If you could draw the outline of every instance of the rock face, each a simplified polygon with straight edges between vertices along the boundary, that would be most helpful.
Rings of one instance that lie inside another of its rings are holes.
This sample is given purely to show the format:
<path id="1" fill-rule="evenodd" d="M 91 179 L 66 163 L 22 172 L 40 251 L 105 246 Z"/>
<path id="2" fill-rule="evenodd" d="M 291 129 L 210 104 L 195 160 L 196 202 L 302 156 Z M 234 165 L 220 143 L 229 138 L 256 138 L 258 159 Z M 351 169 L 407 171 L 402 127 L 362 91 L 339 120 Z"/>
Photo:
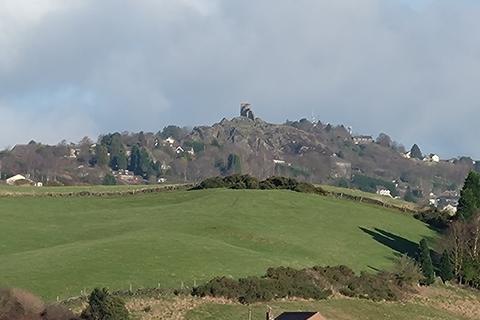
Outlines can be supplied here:
<path id="1" fill-rule="evenodd" d="M 251 109 L 251 104 L 250 104 L 246 102 L 245 103 L 241 103 L 240 112 L 240 116 L 249 118 L 249 119 L 253 120 L 255 119 L 253 111 Z"/>

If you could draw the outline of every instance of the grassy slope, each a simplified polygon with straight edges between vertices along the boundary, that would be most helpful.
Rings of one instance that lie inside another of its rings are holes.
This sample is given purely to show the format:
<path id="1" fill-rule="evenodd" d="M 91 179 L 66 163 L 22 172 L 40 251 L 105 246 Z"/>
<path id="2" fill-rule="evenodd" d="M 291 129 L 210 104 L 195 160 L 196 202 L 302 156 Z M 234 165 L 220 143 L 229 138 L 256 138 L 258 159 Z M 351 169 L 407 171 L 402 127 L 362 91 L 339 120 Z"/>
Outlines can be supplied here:
<path id="1" fill-rule="evenodd" d="M 341 194 L 372 199 L 380 201 L 386 204 L 400 208 L 406 208 L 412 210 L 421 210 L 423 207 L 415 203 L 405 201 L 401 199 L 397 199 L 386 196 L 379 195 L 374 193 L 365 192 L 357 189 L 344 188 L 326 185 L 320 185 L 323 189 L 334 194 Z"/>
<path id="2" fill-rule="evenodd" d="M 284 311 L 320 311 L 327 319 L 344 320 L 377 320 L 381 319 L 408 320 L 416 319 L 420 320 L 459 320 L 470 319 L 446 310 L 443 310 L 413 303 L 377 303 L 365 300 L 351 299 L 334 299 L 325 301 L 311 302 L 276 302 L 268 305 L 273 308 L 273 313 L 277 315 Z M 237 305 L 205 304 L 188 312 L 186 318 L 188 320 L 239 320 L 248 319 L 248 306 Z M 265 319 L 266 305 L 256 305 L 252 307 L 252 320 L 258 320 Z"/>
<path id="3" fill-rule="evenodd" d="M 358 227 L 378 228 L 417 242 L 424 236 L 435 237 L 434 233 L 419 221 L 398 212 L 355 202 L 285 191 L 259 191 L 208 190 L 189 192 L 183 191 L 133 196 L 48 198 L 38 197 L 0 198 L 0 284 L 25 288 L 47 297 L 78 295 L 81 289 L 104 285 L 114 288 L 153 286 L 160 282 L 161 286 L 178 287 L 183 280 L 189 286 L 194 280 L 202 281 L 218 275 L 238 276 L 263 273 L 268 266 L 289 265 L 298 267 L 319 264 L 346 264 L 358 270 L 389 267 L 392 263 L 393 250 L 381 244 Z"/>

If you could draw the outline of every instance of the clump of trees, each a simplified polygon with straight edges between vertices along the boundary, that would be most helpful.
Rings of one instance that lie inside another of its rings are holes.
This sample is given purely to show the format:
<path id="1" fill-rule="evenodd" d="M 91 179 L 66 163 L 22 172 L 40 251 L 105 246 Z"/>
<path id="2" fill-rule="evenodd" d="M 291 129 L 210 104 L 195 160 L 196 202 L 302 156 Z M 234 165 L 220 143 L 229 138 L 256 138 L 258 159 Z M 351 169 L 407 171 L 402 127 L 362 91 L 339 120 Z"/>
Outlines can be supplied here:
<path id="1" fill-rule="evenodd" d="M 311 299 L 325 299 L 336 293 L 351 297 L 355 297 L 377 301 L 385 300 L 390 301 L 398 300 L 417 283 L 421 276 L 417 267 L 408 257 L 402 257 L 397 265 L 395 270 L 374 274 L 363 272 L 357 276 L 349 267 L 343 266 L 326 267 L 318 266 L 299 270 L 287 267 L 269 268 L 263 277 L 254 277 L 242 278 L 237 280 L 225 277 L 215 278 L 203 285 L 193 289 L 192 294 L 196 296 L 204 296 L 221 297 L 238 301 L 245 304 L 288 297 Z"/>
<path id="2" fill-rule="evenodd" d="M 456 279 L 459 283 L 469 285 L 480 290 L 480 173 L 471 172 L 466 179 L 461 194 L 456 219 L 451 223 L 440 244 L 445 250 L 442 255 L 440 266 L 440 274 L 444 280 Z"/>
<path id="3" fill-rule="evenodd" d="M 321 188 L 309 183 L 297 181 L 297 179 L 285 177 L 271 177 L 261 181 L 258 179 L 249 175 L 233 175 L 225 177 L 214 177 L 206 179 L 201 182 L 194 188 L 195 190 L 217 188 L 240 189 L 253 189 L 270 190 L 277 189 L 288 190 L 305 193 L 327 194 L 322 188 Z"/>

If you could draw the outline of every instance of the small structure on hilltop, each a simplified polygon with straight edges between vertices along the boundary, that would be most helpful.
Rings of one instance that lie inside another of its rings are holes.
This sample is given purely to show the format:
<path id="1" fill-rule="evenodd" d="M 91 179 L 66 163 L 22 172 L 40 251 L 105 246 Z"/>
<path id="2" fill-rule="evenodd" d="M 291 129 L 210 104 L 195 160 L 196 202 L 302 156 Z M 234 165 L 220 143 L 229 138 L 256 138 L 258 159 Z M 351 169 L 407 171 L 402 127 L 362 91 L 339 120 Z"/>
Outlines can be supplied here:
<path id="1" fill-rule="evenodd" d="M 359 136 L 355 136 L 352 138 L 354 143 L 354 144 L 359 145 L 369 144 L 374 143 L 374 140 L 372 136 L 360 135 Z"/>
<path id="2" fill-rule="evenodd" d="M 327 319 L 320 314 L 321 313 L 315 312 L 285 312 L 274 319 L 276 320 L 325 320 Z M 271 318 L 269 318 L 269 314 L 267 312 L 267 320 L 271 320 Z"/>
<path id="3" fill-rule="evenodd" d="M 253 120 L 255 119 L 254 114 L 251 108 L 251 104 L 247 102 L 242 102 L 240 105 L 240 116 L 245 117 L 246 117 L 249 119 Z"/>

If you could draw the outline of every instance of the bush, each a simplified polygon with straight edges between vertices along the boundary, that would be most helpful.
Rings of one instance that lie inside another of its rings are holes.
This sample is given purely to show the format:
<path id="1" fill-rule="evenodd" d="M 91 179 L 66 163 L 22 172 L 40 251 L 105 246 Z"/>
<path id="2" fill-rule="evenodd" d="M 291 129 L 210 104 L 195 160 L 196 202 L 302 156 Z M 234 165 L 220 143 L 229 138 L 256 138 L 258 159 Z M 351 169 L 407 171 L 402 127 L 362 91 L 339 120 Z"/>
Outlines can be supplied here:
<path id="1" fill-rule="evenodd" d="M 326 193 L 323 189 L 316 187 L 312 184 L 304 182 L 299 182 L 295 179 L 284 177 L 272 177 L 262 181 L 260 181 L 256 178 L 249 175 L 234 174 L 223 178 L 221 177 L 216 177 L 205 179 L 195 187 L 192 189 L 198 190 L 202 189 L 217 188 L 242 189 L 257 189 L 268 190 L 277 189 L 288 190 L 305 193 L 313 193 L 325 195 Z"/>
<path id="2" fill-rule="evenodd" d="M 363 272 L 358 276 L 349 268 L 345 266 L 325 267 L 317 266 L 299 270 L 287 267 L 269 268 L 263 278 L 252 277 L 235 280 L 228 278 L 216 278 L 192 291 L 193 296 L 206 296 L 221 297 L 246 303 L 251 303 L 289 297 L 318 300 L 327 298 L 333 294 L 333 290 L 337 291 L 346 296 L 381 301 L 395 301 L 401 299 L 407 290 L 417 283 L 421 275 L 414 262 L 405 256 L 400 259 L 397 268 L 392 272 L 382 272 L 375 274 Z"/>
<path id="3" fill-rule="evenodd" d="M 129 320 L 129 314 L 122 299 L 118 297 L 113 296 L 109 293 L 107 289 L 103 288 L 104 289 L 95 288 L 92 292 L 89 297 L 88 301 L 88 305 L 86 309 L 81 313 L 81 318 L 87 320 Z"/>
<path id="4" fill-rule="evenodd" d="M 116 179 L 113 175 L 109 174 L 106 174 L 102 182 L 103 185 L 116 185 L 117 183 Z"/>

